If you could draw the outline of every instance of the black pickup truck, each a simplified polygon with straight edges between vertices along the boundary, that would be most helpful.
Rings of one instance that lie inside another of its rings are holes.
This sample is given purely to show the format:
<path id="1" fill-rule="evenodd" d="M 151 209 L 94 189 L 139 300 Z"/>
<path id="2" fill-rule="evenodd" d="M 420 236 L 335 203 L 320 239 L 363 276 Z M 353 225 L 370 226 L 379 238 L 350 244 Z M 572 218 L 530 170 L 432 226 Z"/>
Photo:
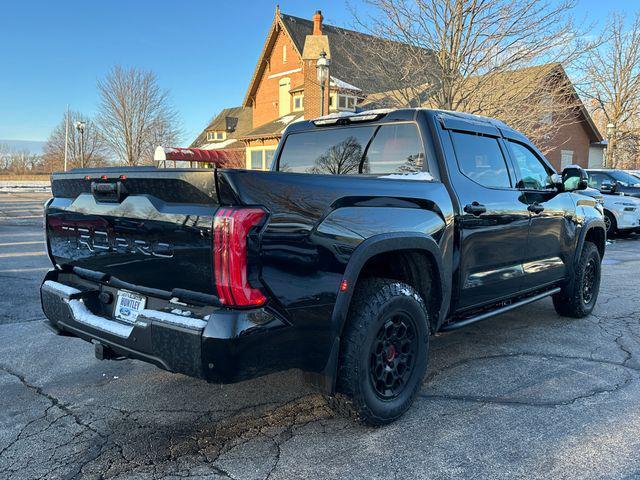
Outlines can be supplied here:
<path id="1" fill-rule="evenodd" d="M 426 109 L 403 109 L 327 117 L 289 125 L 276 151 L 271 171 L 133 168 L 80 170 L 52 175 L 52 198 L 46 206 L 47 250 L 54 268 L 47 273 L 41 288 L 42 307 L 54 332 L 93 342 L 98 359 L 140 358 L 167 370 L 222 383 L 234 382 L 284 369 L 299 369 L 326 394 L 332 405 L 371 424 L 389 423 L 407 410 L 420 387 L 427 368 L 429 338 L 551 295 L 559 315 L 582 318 L 591 312 L 597 299 L 606 240 L 601 205 L 576 191 L 586 188 L 585 172 L 574 166 L 557 175 L 541 153 L 521 134 L 498 121 L 477 116 Z"/>

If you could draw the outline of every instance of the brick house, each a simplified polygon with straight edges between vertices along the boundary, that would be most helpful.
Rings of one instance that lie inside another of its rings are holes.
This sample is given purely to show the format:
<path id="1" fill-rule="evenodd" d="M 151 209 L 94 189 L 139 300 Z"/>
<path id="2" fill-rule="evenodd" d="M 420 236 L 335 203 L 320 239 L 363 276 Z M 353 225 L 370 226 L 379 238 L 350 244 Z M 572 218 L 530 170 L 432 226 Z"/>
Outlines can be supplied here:
<path id="1" fill-rule="evenodd" d="M 375 42 L 380 40 L 372 36 L 346 29 L 324 24 L 322 13 L 318 10 L 311 21 L 281 13 L 278 7 L 241 106 L 223 110 L 211 122 L 190 146 L 195 148 L 214 149 L 237 149 L 242 141 L 246 155 L 246 169 L 266 169 L 284 129 L 292 122 L 305 118 L 314 118 L 326 113 L 340 111 L 355 111 L 358 104 L 364 100 L 363 89 L 358 86 L 365 86 L 368 91 L 383 91 L 393 87 L 388 78 L 377 78 L 358 66 L 357 45 L 361 42 Z M 331 62 L 330 79 L 324 87 L 325 95 L 322 103 L 322 89 L 317 80 L 316 63 L 322 51 Z M 238 119 L 235 130 L 224 132 L 222 128 L 230 115 Z M 392 67 L 391 58 L 387 66 Z"/>
<path id="2" fill-rule="evenodd" d="M 556 170 L 560 171 L 566 166 L 576 164 L 588 169 L 594 155 L 603 150 L 603 137 L 575 90 L 573 85 L 561 64 L 552 63 L 501 73 L 496 80 L 483 88 L 480 96 L 491 101 L 492 96 L 499 95 L 502 90 L 512 89 L 509 98 L 511 111 L 506 114 L 506 118 L 513 119 L 527 115 L 521 110 L 531 103 L 531 96 L 549 104 L 549 108 L 532 109 L 531 115 L 537 115 L 538 133 L 543 132 L 542 137 L 534 140 L 537 146 L 544 151 L 546 157 Z M 489 107 L 486 112 L 479 112 L 500 118 L 500 112 Z M 497 99 L 496 104 L 501 104 Z"/>
<path id="3" fill-rule="evenodd" d="M 324 24 L 322 13 L 318 10 L 311 21 L 281 13 L 278 7 L 241 106 L 222 110 L 190 146 L 196 148 L 245 150 L 245 167 L 249 169 L 268 169 L 275 149 L 287 125 L 298 120 L 316 118 L 323 112 L 352 111 L 380 106 L 387 92 L 406 87 L 388 75 L 376 75 L 375 71 L 386 72 L 394 69 L 393 58 L 381 60 L 387 63 L 374 68 L 364 67 L 369 60 L 364 58 L 357 46 L 366 41 L 369 45 L 385 41 L 363 33 Z M 548 158 L 557 169 L 571 162 L 589 166 L 590 145 L 598 145 L 603 139 L 581 102 L 575 112 L 576 121 L 562 127 L 549 139 Z M 324 87 L 324 105 L 321 109 L 322 89 L 317 80 L 316 63 L 322 51 L 331 60 L 330 79 Z M 430 59 L 431 52 L 425 50 L 426 71 L 437 72 L 437 64 Z M 414 88 L 429 84 L 430 78 L 411 75 Z M 393 44 L 400 56 L 404 48 L 411 49 L 409 45 Z M 513 78 L 504 77 L 503 88 L 512 87 Z M 519 77 L 527 77 L 519 72 Z"/>

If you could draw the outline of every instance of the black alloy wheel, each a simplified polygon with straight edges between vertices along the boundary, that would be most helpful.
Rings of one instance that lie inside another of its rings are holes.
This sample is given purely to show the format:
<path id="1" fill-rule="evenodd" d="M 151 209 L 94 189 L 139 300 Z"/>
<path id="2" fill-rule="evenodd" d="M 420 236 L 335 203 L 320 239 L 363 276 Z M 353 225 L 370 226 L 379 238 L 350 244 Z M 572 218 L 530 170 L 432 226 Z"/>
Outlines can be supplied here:
<path id="1" fill-rule="evenodd" d="M 398 397 L 407 385 L 408 379 L 412 376 L 416 353 L 418 349 L 418 340 L 414 320 L 404 312 L 398 312 L 381 326 L 371 347 L 370 358 L 370 368 L 369 375 L 374 389 L 381 399 L 389 400 Z"/>
<path id="2" fill-rule="evenodd" d="M 597 276 L 598 270 L 595 258 L 590 258 L 585 266 L 585 269 L 583 275 L 583 283 L 582 288 L 583 290 L 582 299 L 585 304 L 590 304 L 593 299 L 595 292 L 596 294 Z"/>

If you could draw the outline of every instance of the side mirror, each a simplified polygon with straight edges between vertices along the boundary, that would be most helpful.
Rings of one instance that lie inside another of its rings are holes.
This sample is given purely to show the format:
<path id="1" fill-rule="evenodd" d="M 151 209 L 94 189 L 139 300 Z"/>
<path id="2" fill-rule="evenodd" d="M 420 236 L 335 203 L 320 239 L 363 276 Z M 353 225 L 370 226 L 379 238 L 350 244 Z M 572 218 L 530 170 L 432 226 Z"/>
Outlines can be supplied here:
<path id="1" fill-rule="evenodd" d="M 565 168 L 562 173 L 562 183 L 565 191 L 572 191 L 583 190 L 588 187 L 588 177 L 586 171 L 577 165 L 570 165 Z"/>
<path id="2" fill-rule="evenodd" d="M 601 193 L 607 194 L 611 194 L 615 193 L 616 189 L 616 184 L 610 180 L 605 180 L 600 184 L 600 189 Z"/>
<path id="3" fill-rule="evenodd" d="M 559 192 L 564 191 L 564 185 L 562 175 L 555 173 L 550 176 L 550 180 L 551 182 Z"/>

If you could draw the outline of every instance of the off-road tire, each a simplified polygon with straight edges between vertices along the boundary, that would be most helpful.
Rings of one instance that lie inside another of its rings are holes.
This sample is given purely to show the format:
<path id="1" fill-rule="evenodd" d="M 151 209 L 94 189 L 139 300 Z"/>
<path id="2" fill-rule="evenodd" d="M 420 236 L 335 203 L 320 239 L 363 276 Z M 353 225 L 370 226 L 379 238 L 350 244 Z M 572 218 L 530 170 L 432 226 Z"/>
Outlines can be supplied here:
<path id="1" fill-rule="evenodd" d="M 399 281 L 380 278 L 369 278 L 358 282 L 351 304 L 347 321 L 341 340 L 336 393 L 327 399 L 330 406 L 337 413 L 374 426 L 390 423 L 407 411 L 420 388 L 427 368 L 430 330 L 428 313 L 423 300 L 414 288 Z M 405 361 L 411 357 L 410 367 L 403 371 L 407 376 L 406 380 L 398 378 L 393 384 L 399 393 L 392 392 L 393 398 L 388 398 L 377 390 L 386 388 L 386 380 L 375 380 L 376 372 L 380 372 L 379 368 L 389 369 L 391 375 L 397 375 L 400 370 L 399 362 Z M 375 352 L 383 343 L 390 342 L 384 351 L 377 356 Z M 398 340 L 401 330 L 406 332 L 406 338 L 413 331 L 411 339 Z M 393 341 L 402 346 L 396 358 L 396 347 L 391 347 Z M 378 369 L 373 365 L 378 361 Z M 412 343 L 406 349 L 407 342 Z M 412 352 L 407 354 L 404 350 Z"/>
<path id="2" fill-rule="evenodd" d="M 576 270 L 574 280 L 560 292 L 553 296 L 553 302 L 556 312 L 562 316 L 577 318 L 581 318 L 585 317 L 591 313 L 597 301 L 599 291 L 601 276 L 601 257 L 596 245 L 591 242 L 585 241 Z M 593 283 L 589 289 L 586 288 L 586 276 L 591 274 L 589 272 L 594 275 Z"/>

